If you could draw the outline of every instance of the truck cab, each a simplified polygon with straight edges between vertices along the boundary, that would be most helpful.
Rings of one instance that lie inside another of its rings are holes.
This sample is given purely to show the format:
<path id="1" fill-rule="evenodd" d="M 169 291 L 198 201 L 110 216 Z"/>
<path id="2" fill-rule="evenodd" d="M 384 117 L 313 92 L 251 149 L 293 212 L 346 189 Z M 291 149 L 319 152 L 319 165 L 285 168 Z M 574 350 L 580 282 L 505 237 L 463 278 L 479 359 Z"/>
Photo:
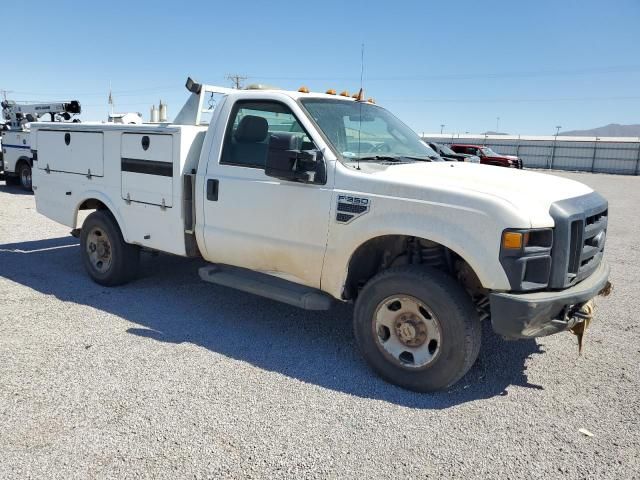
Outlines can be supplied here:
<path id="1" fill-rule="evenodd" d="M 233 90 L 186 81 L 191 96 L 173 122 L 159 125 L 33 124 L 34 184 L 38 212 L 71 228 L 81 239 L 81 258 L 91 278 L 101 285 L 119 285 L 134 279 L 141 248 L 187 256 L 201 256 L 208 264 L 198 272 L 204 281 L 236 288 L 308 309 L 327 310 L 336 302 L 353 302 L 355 339 L 366 360 L 384 379 L 415 391 L 433 391 L 451 386 L 473 365 L 480 348 L 480 321 L 490 321 L 497 333 L 512 338 L 529 338 L 568 330 L 583 322 L 592 298 L 607 287 L 608 267 L 603 259 L 608 210 L 606 200 L 583 184 L 543 174 L 502 169 L 497 172 L 477 164 L 433 161 L 431 149 L 409 128 L 383 108 L 358 96 L 276 90 Z M 77 221 L 80 210 L 93 210 L 81 226 Z"/>

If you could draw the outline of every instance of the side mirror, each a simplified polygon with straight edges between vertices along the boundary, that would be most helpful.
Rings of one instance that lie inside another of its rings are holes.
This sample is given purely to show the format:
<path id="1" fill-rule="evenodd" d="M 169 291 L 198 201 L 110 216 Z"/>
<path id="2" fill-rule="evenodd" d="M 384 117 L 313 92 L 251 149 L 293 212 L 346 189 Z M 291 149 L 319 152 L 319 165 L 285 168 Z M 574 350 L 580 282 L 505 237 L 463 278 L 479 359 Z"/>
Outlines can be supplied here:
<path id="1" fill-rule="evenodd" d="M 321 151 L 313 150 L 306 151 L 298 150 L 280 150 L 270 148 L 267 156 L 265 168 L 265 174 L 272 177 L 286 180 L 306 183 L 310 183 L 319 181 L 319 171 L 323 168 L 322 155 Z"/>
<path id="2" fill-rule="evenodd" d="M 269 147 L 265 167 L 265 174 L 272 177 L 287 180 L 307 183 L 318 182 L 323 182 L 324 174 L 324 163 L 322 160 L 322 153 L 317 150 L 302 150 L 302 136 L 288 132 L 279 132 L 270 135 Z"/>

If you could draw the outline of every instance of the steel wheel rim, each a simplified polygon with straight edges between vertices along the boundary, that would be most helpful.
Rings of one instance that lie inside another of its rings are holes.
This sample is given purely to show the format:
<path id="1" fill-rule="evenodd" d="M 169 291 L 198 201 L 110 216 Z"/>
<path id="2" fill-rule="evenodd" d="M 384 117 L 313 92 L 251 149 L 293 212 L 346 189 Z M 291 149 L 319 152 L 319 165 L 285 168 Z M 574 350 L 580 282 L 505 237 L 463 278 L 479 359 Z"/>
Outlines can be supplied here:
<path id="1" fill-rule="evenodd" d="M 21 177 L 22 185 L 25 187 L 30 187 L 31 185 L 31 175 L 27 169 L 23 168 L 21 171 Z"/>
<path id="2" fill-rule="evenodd" d="M 105 231 L 98 227 L 92 228 L 87 237 L 86 248 L 89 259 L 93 268 L 99 272 L 104 273 L 108 271 L 112 262 L 112 248 L 110 240 Z"/>
<path id="3" fill-rule="evenodd" d="M 401 368 L 413 370 L 427 367 L 435 361 L 441 351 L 441 329 L 439 320 L 430 308 L 423 302 L 411 296 L 405 295 L 395 295 L 386 298 L 376 308 L 373 321 L 373 334 L 378 348 L 390 361 Z"/>

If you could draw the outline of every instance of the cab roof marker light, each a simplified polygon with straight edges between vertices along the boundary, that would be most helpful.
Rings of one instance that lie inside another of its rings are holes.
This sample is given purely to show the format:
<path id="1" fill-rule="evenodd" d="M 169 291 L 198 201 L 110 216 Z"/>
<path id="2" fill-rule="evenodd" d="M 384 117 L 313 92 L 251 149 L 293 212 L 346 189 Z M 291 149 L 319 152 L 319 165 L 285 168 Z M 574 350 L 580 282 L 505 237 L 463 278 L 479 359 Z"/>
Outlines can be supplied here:
<path id="1" fill-rule="evenodd" d="M 336 95 L 336 90 L 332 89 L 328 89 L 325 93 L 331 95 Z"/>
<path id="2" fill-rule="evenodd" d="M 309 93 L 309 89 L 305 86 L 301 86 L 298 90 L 298 92 L 303 93 Z"/>
<path id="3" fill-rule="evenodd" d="M 345 90 L 341 92 L 340 95 L 341 96 L 345 97 L 349 97 L 350 95 L 348 91 L 346 90 Z"/>

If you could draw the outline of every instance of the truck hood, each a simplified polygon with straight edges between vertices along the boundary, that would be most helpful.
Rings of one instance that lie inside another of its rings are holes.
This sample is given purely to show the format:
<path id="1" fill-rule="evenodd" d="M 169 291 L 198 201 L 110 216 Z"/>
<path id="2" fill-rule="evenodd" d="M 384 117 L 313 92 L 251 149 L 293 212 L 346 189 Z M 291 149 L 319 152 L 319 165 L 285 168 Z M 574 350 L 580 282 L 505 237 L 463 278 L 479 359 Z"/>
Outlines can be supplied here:
<path id="1" fill-rule="evenodd" d="M 377 180 L 397 186 L 408 193 L 407 198 L 426 199 L 430 192 L 457 192 L 462 196 L 466 191 L 471 198 L 475 195 L 491 196 L 503 201 L 520 214 L 530 219 L 531 227 L 548 227 L 554 224 L 548 212 L 552 203 L 562 199 L 571 198 L 590 193 L 592 189 L 578 182 L 549 174 L 462 162 L 456 163 L 427 163 L 417 162 L 390 166 L 382 171 L 372 173 Z M 400 192 L 393 188 L 394 195 Z M 460 200 L 468 202 L 473 198 Z"/>

